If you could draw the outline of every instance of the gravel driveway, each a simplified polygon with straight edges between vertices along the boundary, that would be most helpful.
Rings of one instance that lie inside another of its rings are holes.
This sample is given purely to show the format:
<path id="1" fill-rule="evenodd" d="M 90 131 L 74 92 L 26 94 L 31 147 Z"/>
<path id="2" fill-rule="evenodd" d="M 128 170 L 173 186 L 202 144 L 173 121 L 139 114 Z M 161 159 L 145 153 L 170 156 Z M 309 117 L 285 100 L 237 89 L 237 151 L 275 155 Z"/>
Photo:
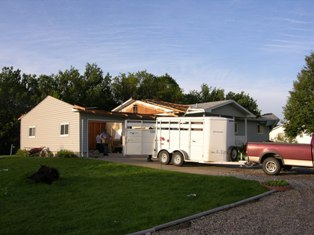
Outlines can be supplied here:
<path id="1" fill-rule="evenodd" d="M 286 179 L 292 185 L 292 189 L 281 192 L 276 192 L 255 202 L 248 203 L 225 211 L 221 211 L 192 221 L 189 224 L 182 228 L 179 227 L 154 233 L 157 234 L 169 234 L 173 235 L 178 234 L 182 235 L 185 234 L 239 234 L 243 235 L 262 234 L 314 234 L 314 172 L 312 174 L 296 173 L 292 173 L 276 177 Z M 261 181 L 265 179 L 269 179 L 269 177 L 260 177 L 254 175 L 252 178 Z M 240 175 L 234 175 L 241 178 L 251 178 L 250 175 Z"/>
<path id="2" fill-rule="evenodd" d="M 233 166 L 215 166 L 195 164 L 187 164 L 183 167 L 167 166 L 161 165 L 157 162 L 146 162 L 144 158 L 134 158 L 114 156 L 104 160 L 128 163 L 132 165 L 137 165 L 155 168 L 200 174 L 217 175 L 224 175 L 256 180 L 260 182 L 273 179 L 283 179 L 289 182 L 292 188 L 286 191 L 274 193 L 257 201 L 249 203 L 202 217 L 191 221 L 191 222 L 167 228 L 166 230 L 156 232 L 153 234 L 167 235 L 200 234 L 239 234 L 243 235 L 262 234 L 303 234 L 310 235 L 314 234 L 314 169 L 298 168 L 293 168 L 288 172 L 283 172 L 277 176 L 267 176 L 260 167 L 256 167 L 248 169 L 243 167 Z"/>

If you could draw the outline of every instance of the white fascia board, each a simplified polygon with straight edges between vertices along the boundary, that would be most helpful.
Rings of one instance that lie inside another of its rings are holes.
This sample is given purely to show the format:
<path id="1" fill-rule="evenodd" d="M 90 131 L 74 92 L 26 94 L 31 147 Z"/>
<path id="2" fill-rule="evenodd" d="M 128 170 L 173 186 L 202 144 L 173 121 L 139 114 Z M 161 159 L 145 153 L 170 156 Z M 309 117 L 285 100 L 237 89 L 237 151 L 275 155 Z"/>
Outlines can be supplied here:
<path id="1" fill-rule="evenodd" d="M 191 108 L 193 109 L 189 108 L 186 112 L 185 114 L 190 114 L 199 113 L 203 113 L 206 111 L 203 109 L 197 109 Z"/>
<path id="2" fill-rule="evenodd" d="M 131 98 L 129 99 L 120 105 L 110 111 L 114 112 L 118 110 L 121 110 L 125 107 L 129 105 L 134 102 L 135 102 L 135 100 Z"/>

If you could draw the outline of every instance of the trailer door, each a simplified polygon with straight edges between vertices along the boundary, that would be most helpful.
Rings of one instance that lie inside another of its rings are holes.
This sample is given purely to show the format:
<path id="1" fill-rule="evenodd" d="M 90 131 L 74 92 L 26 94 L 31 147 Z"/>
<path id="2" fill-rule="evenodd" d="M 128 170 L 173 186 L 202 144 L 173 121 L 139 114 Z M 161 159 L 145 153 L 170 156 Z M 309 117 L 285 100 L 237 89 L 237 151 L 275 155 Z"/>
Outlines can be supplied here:
<path id="1" fill-rule="evenodd" d="M 123 150 L 123 154 L 126 155 L 152 155 L 153 153 L 155 137 L 155 128 L 156 124 L 155 121 L 147 120 L 126 120 L 125 123 L 125 141 Z"/>
<path id="2" fill-rule="evenodd" d="M 215 161 L 222 162 L 227 161 L 227 151 L 228 147 L 227 143 L 228 135 L 228 120 L 226 119 L 221 119 L 215 118 L 217 119 L 212 119 L 210 123 L 210 141 L 209 143 L 210 147 L 209 152 L 210 150 L 209 161 Z"/>
<path id="3" fill-rule="evenodd" d="M 190 141 L 189 140 L 190 145 L 190 149 L 189 156 L 190 160 L 195 161 L 203 161 L 204 153 L 203 155 L 204 145 L 204 121 L 203 119 L 197 120 L 198 119 L 194 120 L 192 119 L 190 123 L 190 132 L 189 130 L 190 136 L 189 135 Z"/>

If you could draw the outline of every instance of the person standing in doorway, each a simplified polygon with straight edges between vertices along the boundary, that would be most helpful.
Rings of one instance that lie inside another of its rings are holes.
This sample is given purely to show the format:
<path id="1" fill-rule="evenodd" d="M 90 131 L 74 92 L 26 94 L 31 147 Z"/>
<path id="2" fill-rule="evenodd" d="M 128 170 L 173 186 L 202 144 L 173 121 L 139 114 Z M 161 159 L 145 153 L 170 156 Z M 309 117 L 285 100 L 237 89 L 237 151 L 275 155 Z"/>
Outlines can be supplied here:
<path id="1" fill-rule="evenodd" d="M 109 146 L 111 136 L 108 134 L 106 128 L 102 134 L 101 133 L 101 137 L 103 148 L 103 150 L 104 156 L 108 156 L 109 150 L 108 144 Z"/>
<path id="2" fill-rule="evenodd" d="M 101 134 L 99 133 L 97 133 L 96 140 L 96 148 L 100 154 L 101 153 L 103 152 L 102 149 L 102 143 Z"/>

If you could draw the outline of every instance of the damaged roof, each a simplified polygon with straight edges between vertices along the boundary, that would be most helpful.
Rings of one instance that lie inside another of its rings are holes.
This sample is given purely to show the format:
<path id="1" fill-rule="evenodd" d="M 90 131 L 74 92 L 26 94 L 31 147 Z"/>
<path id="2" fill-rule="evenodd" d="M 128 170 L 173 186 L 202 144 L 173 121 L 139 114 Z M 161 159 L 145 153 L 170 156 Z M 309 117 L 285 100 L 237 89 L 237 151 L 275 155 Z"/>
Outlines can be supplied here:
<path id="1" fill-rule="evenodd" d="M 118 118 L 127 119 L 149 119 L 153 120 L 157 118 L 156 117 L 155 115 L 145 114 L 134 113 L 122 112 L 110 112 L 102 110 L 92 109 L 89 108 L 76 105 L 75 106 L 74 104 L 73 109 L 78 111 L 78 112 L 90 114 L 105 116 L 109 116 Z"/>
<path id="2" fill-rule="evenodd" d="M 142 101 L 153 105 L 159 106 L 163 108 L 168 108 L 181 113 L 185 113 L 188 110 L 189 106 L 189 105 L 173 103 L 168 102 L 159 100 L 147 99 L 146 99 Z"/>

